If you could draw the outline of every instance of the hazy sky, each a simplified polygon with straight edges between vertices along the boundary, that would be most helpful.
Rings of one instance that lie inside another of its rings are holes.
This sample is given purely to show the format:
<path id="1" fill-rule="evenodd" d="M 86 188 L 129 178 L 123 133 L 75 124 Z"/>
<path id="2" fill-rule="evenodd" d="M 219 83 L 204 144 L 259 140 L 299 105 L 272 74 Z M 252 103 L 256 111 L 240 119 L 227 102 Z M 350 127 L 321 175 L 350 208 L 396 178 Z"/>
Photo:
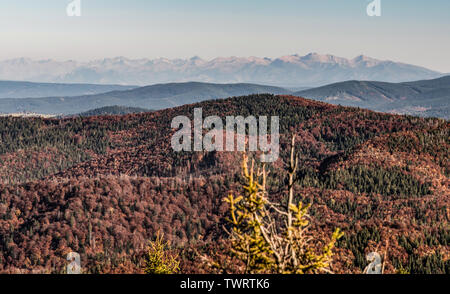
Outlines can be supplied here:
<path id="1" fill-rule="evenodd" d="M 120 56 L 135 58 L 179 57 L 183 58 L 197 56 L 208 59 L 220 56 L 245 56 L 274 57 L 297 53 L 303 55 L 310 52 L 327 53 L 349 58 L 362 54 L 377 58 L 405 62 L 423 66 L 443 72 L 450 72 L 450 0 L 382 0 L 382 17 L 368 17 L 365 9 L 370 0 L 201 0 L 82 0 L 82 17 L 67 17 L 66 7 L 72 0 L 0 0 L 0 60 L 26 56 L 34 59 L 83 60 Z"/>

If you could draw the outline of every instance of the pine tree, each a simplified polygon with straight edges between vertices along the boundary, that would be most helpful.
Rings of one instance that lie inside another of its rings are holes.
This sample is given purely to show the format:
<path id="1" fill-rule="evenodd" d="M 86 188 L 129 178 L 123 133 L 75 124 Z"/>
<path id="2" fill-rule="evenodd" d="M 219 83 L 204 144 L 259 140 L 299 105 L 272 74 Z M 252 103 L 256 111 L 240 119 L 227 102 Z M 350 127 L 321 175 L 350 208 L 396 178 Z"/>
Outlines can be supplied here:
<path id="1" fill-rule="evenodd" d="M 333 249 L 337 241 L 343 235 L 338 228 L 332 235 L 331 241 L 322 248 L 321 253 L 317 254 L 313 244 L 318 242 L 311 237 L 309 230 L 309 217 L 308 210 L 311 205 L 305 205 L 300 201 L 294 204 L 294 186 L 298 160 L 294 147 L 295 137 L 293 137 L 291 146 L 290 161 L 288 168 L 288 192 L 286 205 L 270 202 L 266 188 L 266 170 L 264 166 L 255 172 L 254 161 L 248 168 L 248 159 L 244 153 L 242 170 L 245 182 L 241 196 L 235 197 L 231 194 L 224 200 L 229 204 L 229 214 L 228 221 L 232 227 L 228 233 L 231 240 L 233 254 L 245 264 L 244 273 L 270 273 L 293 274 L 318 273 L 331 272 L 330 265 Z"/>
<path id="2" fill-rule="evenodd" d="M 169 242 L 165 242 L 163 239 L 163 233 L 158 232 L 155 240 L 150 242 L 148 248 L 147 254 L 145 260 L 145 266 L 144 270 L 146 274 L 176 274 L 179 270 L 179 262 L 176 255 L 169 251 Z"/>

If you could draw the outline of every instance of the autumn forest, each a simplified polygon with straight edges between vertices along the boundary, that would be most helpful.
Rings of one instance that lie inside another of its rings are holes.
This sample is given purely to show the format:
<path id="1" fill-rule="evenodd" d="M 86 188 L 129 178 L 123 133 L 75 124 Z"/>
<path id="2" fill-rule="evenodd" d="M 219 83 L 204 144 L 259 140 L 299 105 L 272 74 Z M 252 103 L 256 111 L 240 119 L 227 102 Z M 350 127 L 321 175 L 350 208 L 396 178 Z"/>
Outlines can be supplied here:
<path id="1" fill-rule="evenodd" d="M 238 193 L 244 179 L 241 172 L 243 152 L 174 152 L 169 141 L 176 130 L 171 128 L 171 119 L 178 115 L 192 116 L 194 108 L 202 107 L 204 116 L 280 116 L 280 158 L 267 166 L 267 191 L 271 202 L 282 205 L 286 202 L 290 140 L 295 134 L 295 147 L 298 152 L 298 165 L 292 187 L 295 200 L 310 206 L 310 235 L 318 240 L 317 249 L 330 241 L 334 229 L 339 228 L 344 235 L 336 242 L 330 268 L 334 273 L 361 273 L 368 264 L 366 254 L 375 251 L 385 254 L 385 273 L 409 273 L 413 274 L 450 273 L 450 165 L 448 161 L 450 146 L 450 123 L 444 119 L 385 114 L 357 108 L 337 106 L 297 97 L 262 94 L 209 101 L 152 112 L 131 114 L 52 118 L 0 117 L 0 273 L 64 273 L 67 253 L 73 251 L 80 253 L 84 273 L 144 273 L 147 244 L 160 232 L 170 244 L 170 251 L 179 258 L 181 273 L 239 273 L 241 268 L 229 253 L 226 231 L 231 227 L 227 220 L 229 204 L 223 199 L 231 193 Z M 219 268 L 205 261 L 204 255 L 217 257 L 223 264 Z M 248 153 L 259 165 L 257 153 Z"/>

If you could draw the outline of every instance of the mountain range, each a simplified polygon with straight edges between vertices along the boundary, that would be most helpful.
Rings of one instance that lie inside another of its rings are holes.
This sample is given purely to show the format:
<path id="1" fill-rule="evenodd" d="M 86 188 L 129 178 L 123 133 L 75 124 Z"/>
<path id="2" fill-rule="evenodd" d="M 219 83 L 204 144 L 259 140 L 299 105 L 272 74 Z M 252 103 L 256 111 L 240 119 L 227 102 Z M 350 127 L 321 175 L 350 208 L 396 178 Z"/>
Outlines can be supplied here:
<path id="1" fill-rule="evenodd" d="M 195 57 L 188 59 L 169 59 L 165 58 L 153 59 L 129 59 L 124 57 L 108 58 L 86 62 L 45 60 L 34 60 L 26 58 L 20 58 L 0 61 L 0 80 L 17 80 L 37 82 L 66 83 L 88 83 L 134 85 L 141 86 L 162 83 L 195 81 L 213 83 L 252 83 L 272 85 L 287 87 L 315 87 L 348 80 L 373 80 L 391 82 L 402 82 L 416 80 L 437 78 L 443 74 L 421 67 L 397 62 L 380 60 L 361 55 L 352 59 L 348 59 L 331 55 L 323 55 L 315 53 L 310 53 L 304 56 L 291 55 L 274 58 L 244 57 L 220 57 L 210 60 L 205 60 L 199 57 Z"/>

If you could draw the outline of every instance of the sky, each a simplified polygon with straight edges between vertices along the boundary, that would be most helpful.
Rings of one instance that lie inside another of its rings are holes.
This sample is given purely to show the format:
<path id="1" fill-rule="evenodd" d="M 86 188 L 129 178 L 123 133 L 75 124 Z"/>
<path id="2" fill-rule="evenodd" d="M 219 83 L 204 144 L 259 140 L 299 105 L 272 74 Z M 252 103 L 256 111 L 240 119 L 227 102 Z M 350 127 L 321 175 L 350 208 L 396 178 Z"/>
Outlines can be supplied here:
<path id="1" fill-rule="evenodd" d="M 276 57 L 293 54 L 303 55 L 313 52 L 351 58 L 362 54 L 379 59 L 398 61 L 422 66 L 445 73 L 450 73 L 450 0 L 381 0 L 381 16 L 368 17 L 366 7 L 373 0 L 182 0 L 81 0 L 81 17 L 68 17 L 65 9 L 72 0 L 0 0 L 0 60 L 22 57 L 37 59 L 76 60 L 83 61 L 121 56 L 132 58 L 188 58 L 194 56 L 210 59 L 221 56 L 239 56 Z"/>

